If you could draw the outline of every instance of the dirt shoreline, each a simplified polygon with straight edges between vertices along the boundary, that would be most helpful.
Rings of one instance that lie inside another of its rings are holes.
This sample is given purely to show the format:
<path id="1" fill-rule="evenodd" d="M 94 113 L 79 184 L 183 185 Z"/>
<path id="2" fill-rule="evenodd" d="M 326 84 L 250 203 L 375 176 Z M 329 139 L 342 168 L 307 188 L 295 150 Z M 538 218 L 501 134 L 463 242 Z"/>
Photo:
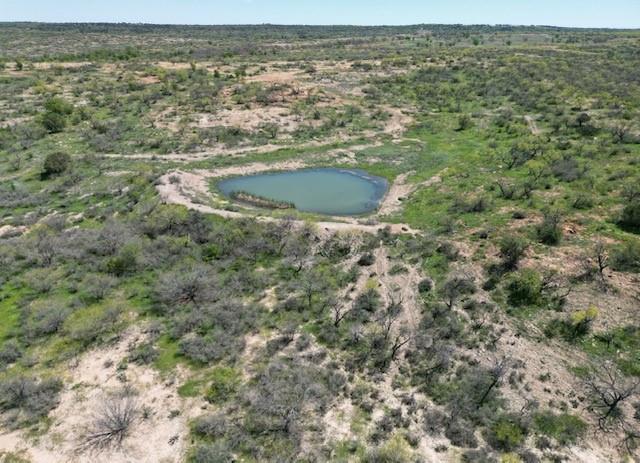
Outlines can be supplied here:
<path id="1" fill-rule="evenodd" d="M 263 163 L 255 163 L 212 170 L 195 170 L 190 172 L 178 170 L 171 171 L 161 176 L 156 187 L 163 202 L 167 204 L 178 204 L 199 212 L 213 214 L 227 218 L 238 218 L 251 217 L 263 221 L 275 221 L 279 219 L 268 216 L 255 215 L 213 207 L 202 202 L 197 198 L 212 198 L 207 180 L 233 175 L 246 175 L 273 170 L 294 170 L 304 168 L 308 165 L 301 161 L 294 160 L 269 164 Z M 393 233 L 406 234 L 416 234 L 421 233 L 406 224 L 384 222 L 368 224 L 361 223 L 356 217 L 342 217 L 336 218 L 328 217 L 333 220 L 317 221 L 317 226 L 327 231 L 340 231 L 357 230 L 365 232 L 374 233 L 389 226 Z M 378 211 L 371 219 L 377 220 L 380 215 L 386 215 L 399 209 L 399 198 L 411 193 L 421 185 L 409 188 L 405 185 L 406 175 L 399 177 L 400 185 L 393 184 L 385 196 Z"/>

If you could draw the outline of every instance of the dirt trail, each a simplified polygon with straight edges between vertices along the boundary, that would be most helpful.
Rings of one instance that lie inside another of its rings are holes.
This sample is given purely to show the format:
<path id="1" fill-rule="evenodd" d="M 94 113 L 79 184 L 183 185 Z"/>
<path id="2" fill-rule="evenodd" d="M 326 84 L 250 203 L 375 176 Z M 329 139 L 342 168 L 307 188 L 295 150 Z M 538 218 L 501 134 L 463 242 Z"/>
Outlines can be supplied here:
<path id="1" fill-rule="evenodd" d="M 407 183 L 407 178 L 414 173 L 413 171 L 398 175 L 389 190 L 379 210 L 379 215 L 383 216 L 393 214 L 402 210 L 402 201 L 404 200 L 410 195 L 420 188 L 425 188 L 441 182 L 443 171 L 427 180 L 420 183 Z"/>
<path id="2" fill-rule="evenodd" d="M 407 265 L 407 273 L 402 272 L 392 276 L 391 272 L 392 266 L 386 246 L 380 246 L 374 252 L 375 263 L 362 274 L 356 284 L 359 293 L 364 289 L 371 275 L 375 272 L 375 277 L 379 284 L 378 288 L 384 309 L 391 302 L 401 302 L 402 309 L 392 328 L 392 336 L 400 335 L 400 330 L 405 328 L 409 331 L 406 335 L 412 338 L 418 329 L 421 316 L 418 286 L 420 279 L 419 271 L 415 267 Z M 392 409 L 405 408 L 401 399 L 402 395 L 406 390 L 398 389 L 393 380 L 400 374 L 399 361 L 393 361 L 380 381 L 375 384 L 380 402 L 372 413 L 372 423 L 380 420 L 384 415 L 386 409 Z M 422 449 L 429 462 L 441 461 L 432 450 L 436 445 L 427 445 L 427 441 L 432 444 L 432 437 L 425 436 L 421 439 Z"/>
<path id="3" fill-rule="evenodd" d="M 529 115 L 525 115 L 524 118 L 530 130 L 533 135 L 537 136 L 541 134 L 541 131 L 537 125 L 536 121 L 533 117 Z"/>
<path id="4" fill-rule="evenodd" d="M 254 154 L 267 154 L 286 149 L 295 149 L 300 150 L 308 148 L 318 148 L 339 143 L 345 143 L 364 138 L 361 136 L 343 136 L 341 137 L 331 137 L 320 140 L 313 140 L 305 143 L 293 144 L 268 144 L 255 147 L 234 148 L 234 149 L 221 146 L 210 150 L 190 153 L 169 153 L 165 154 L 151 153 L 137 153 L 129 154 L 107 153 L 98 154 L 99 157 L 113 159 L 149 160 L 169 162 L 193 162 L 205 160 L 216 157 L 243 157 Z M 372 142 L 372 145 L 365 146 L 378 146 L 378 143 Z M 345 150 L 353 149 L 346 146 Z"/>
<path id="5" fill-rule="evenodd" d="M 380 246 L 373 252 L 374 263 L 363 271 L 354 286 L 354 290 L 356 294 L 364 290 L 369 279 L 374 273 L 379 285 L 378 289 L 384 308 L 393 301 L 402 303 L 402 311 L 396 322 L 396 328 L 403 324 L 413 333 L 417 330 L 420 317 L 421 300 L 419 300 L 418 285 L 421 280 L 420 272 L 414 266 L 406 265 L 407 271 L 392 276 L 389 255 L 386 246 Z"/>
<path id="6" fill-rule="evenodd" d="M 402 311 L 398 320 L 398 325 L 405 324 L 414 333 L 417 329 L 420 316 L 420 306 L 417 290 L 420 279 L 417 269 L 412 266 L 406 266 L 407 273 L 402 272 L 395 275 L 390 274 L 391 267 L 388 253 L 386 247 L 380 246 L 374 253 L 375 260 L 374 267 L 380 286 L 380 293 L 384 304 L 387 305 L 393 302 L 402 302 Z"/>

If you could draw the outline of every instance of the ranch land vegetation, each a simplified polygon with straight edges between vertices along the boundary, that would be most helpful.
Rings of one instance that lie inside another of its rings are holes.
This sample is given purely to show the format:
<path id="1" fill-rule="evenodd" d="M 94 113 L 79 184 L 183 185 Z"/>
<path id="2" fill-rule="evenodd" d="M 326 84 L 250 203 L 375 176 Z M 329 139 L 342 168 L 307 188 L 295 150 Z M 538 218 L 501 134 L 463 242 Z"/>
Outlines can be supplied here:
<path id="1" fill-rule="evenodd" d="M 640 455 L 640 31 L 542 27 L 417 25 L 397 27 L 301 26 L 156 26 L 148 25 L 0 23 L 0 462 L 365 462 L 631 462 Z M 225 197 L 216 186 L 222 179 L 249 174 L 320 167 L 362 170 L 385 179 L 390 186 L 375 212 L 359 216 L 328 216 L 297 211 L 293 204 L 243 191 Z"/>

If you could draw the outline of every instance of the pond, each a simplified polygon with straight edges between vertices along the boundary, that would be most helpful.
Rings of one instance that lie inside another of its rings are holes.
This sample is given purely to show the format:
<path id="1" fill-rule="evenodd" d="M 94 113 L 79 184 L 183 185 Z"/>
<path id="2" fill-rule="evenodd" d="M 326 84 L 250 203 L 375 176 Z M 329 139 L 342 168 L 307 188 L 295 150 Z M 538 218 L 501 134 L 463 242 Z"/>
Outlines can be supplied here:
<path id="1" fill-rule="evenodd" d="M 235 199 L 250 197 L 273 201 L 279 204 L 289 204 L 300 211 L 329 215 L 360 215 L 376 210 L 387 191 L 388 183 L 386 179 L 371 175 L 361 170 L 329 168 L 313 168 L 300 170 L 259 174 L 230 178 L 222 181 L 217 185 L 225 196 Z"/>

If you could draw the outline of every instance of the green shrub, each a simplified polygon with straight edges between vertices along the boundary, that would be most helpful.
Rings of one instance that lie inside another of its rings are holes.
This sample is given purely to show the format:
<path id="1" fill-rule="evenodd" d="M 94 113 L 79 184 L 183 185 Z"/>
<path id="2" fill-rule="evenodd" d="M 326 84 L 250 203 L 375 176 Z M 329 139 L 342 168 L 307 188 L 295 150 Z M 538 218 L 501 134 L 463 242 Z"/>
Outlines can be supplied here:
<path id="1" fill-rule="evenodd" d="M 46 156 L 43 166 L 42 176 L 46 178 L 64 173 L 68 168 L 70 164 L 71 160 L 70 156 L 68 154 L 61 152 L 55 152 Z"/>
<path id="2" fill-rule="evenodd" d="M 470 422 L 463 420 L 457 420 L 450 423 L 445 430 L 445 435 L 451 442 L 455 446 L 467 448 L 475 448 L 479 445 L 474 433 L 474 426 Z"/>
<path id="3" fill-rule="evenodd" d="M 466 114 L 463 114 L 459 116 L 458 121 L 458 125 L 457 130 L 459 131 L 463 131 L 471 127 L 473 124 L 472 120 L 470 116 Z"/>
<path id="4" fill-rule="evenodd" d="M 580 194 L 572 201 L 572 207 L 575 209 L 584 210 L 592 208 L 594 204 L 593 198 L 591 196 L 584 194 Z"/>
<path id="5" fill-rule="evenodd" d="M 430 278 L 426 278 L 422 280 L 421 280 L 418 285 L 418 289 L 421 294 L 425 294 L 430 292 L 433 288 L 433 282 Z"/>
<path id="6" fill-rule="evenodd" d="M 453 307 L 457 300 L 463 296 L 474 294 L 477 289 L 473 277 L 464 275 L 457 276 L 454 276 L 448 279 L 443 285 L 441 292 L 444 299 L 449 308 Z"/>
<path id="7" fill-rule="evenodd" d="M 506 270 L 510 270 L 515 269 L 526 250 L 528 245 L 526 241 L 519 237 L 510 235 L 503 238 L 499 244 L 500 254 L 503 261 L 503 265 Z"/>
<path id="8" fill-rule="evenodd" d="M 357 263 L 361 266 L 372 266 L 375 261 L 375 256 L 371 253 L 364 253 L 359 259 Z"/>
<path id="9" fill-rule="evenodd" d="M 207 401 L 213 404 L 218 404 L 227 401 L 231 396 L 235 394 L 240 382 L 240 377 L 235 369 L 227 367 L 218 367 L 214 369 L 211 378 L 211 383 L 208 389 L 205 397 Z"/>
<path id="10" fill-rule="evenodd" d="M 474 198 L 470 200 L 465 199 L 467 198 L 458 197 L 455 199 L 453 204 L 450 209 L 450 212 L 455 213 L 480 213 L 486 211 L 490 205 L 488 199 L 482 196 Z"/>
<path id="11" fill-rule="evenodd" d="M 412 452 L 406 441 L 399 435 L 395 435 L 388 442 L 381 446 L 370 450 L 361 458 L 360 463 L 408 463 L 415 460 L 412 457 Z"/>
<path id="12" fill-rule="evenodd" d="M 511 276 L 506 287 L 508 294 L 508 300 L 510 304 L 517 307 L 536 304 L 541 300 L 542 283 L 542 279 L 538 272 L 530 269 L 525 269 Z"/>
<path id="13" fill-rule="evenodd" d="M 564 413 L 557 415 L 549 411 L 537 413 L 534 417 L 534 424 L 537 432 L 546 436 L 554 438 L 561 445 L 568 445 L 576 443 L 579 438 L 586 433 L 587 425 L 583 420 L 576 416 Z"/>
<path id="14" fill-rule="evenodd" d="M 159 350 L 155 348 L 152 342 L 143 342 L 132 349 L 128 356 L 128 361 L 139 365 L 148 365 L 154 362 L 159 356 Z"/>
<path id="15" fill-rule="evenodd" d="M 569 318 L 572 329 L 574 336 L 579 337 L 583 336 L 589 333 L 591 326 L 593 322 L 597 317 L 599 313 L 597 307 L 592 306 L 585 310 L 580 310 L 575 312 L 571 314 Z"/>
<path id="16" fill-rule="evenodd" d="M 51 98 L 45 102 L 44 109 L 45 107 L 45 112 L 40 117 L 40 121 L 44 128 L 50 133 L 60 133 L 66 126 L 67 122 L 67 118 L 73 111 L 73 106 L 60 98 Z"/>
<path id="17" fill-rule="evenodd" d="M 214 443 L 203 443 L 195 447 L 192 454 L 189 459 L 190 462 L 195 463 L 226 463 L 235 460 L 233 454 L 225 444 L 221 442 Z"/>
<path id="18" fill-rule="evenodd" d="M 212 439 L 216 439 L 224 436 L 227 432 L 230 424 L 223 412 L 211 414 L 200 416 L 193 422 L 193 431 L 197 436 Z"/>
<path id="19" fill-rule="evenodd" d="M 80 289 L 80 299 L 87 304 L 95 303 L 104 299 L 112 288 L 117 285 L 117 279 L 109 275 L 89 273 L 83 278 Z"/>
<path id="20" fill-rule="evenodd" d="M 534 454 L 533 457 L 528 460 L 526 460 L 522 458 L 517 453 L 509 452 L 511 453 L 506 453 L 502 455 L 500 459 L 500 463 L 522 463 L 526 461 L 538 461 Z M 488 457 L 487 459 L 483 461 L 491 461 Z"/>
<path id="21" fill-rule="evenodd" d="M 47 415 L 49 411 L 56 407 L 58 402 L 58 397 L 63 385 L 59 379 L 54 379 L 40 380 L 25 376 L 19 376 L 12 378 L 0 381 L 0 411 L 13 413 L 12 425 L 18 427 L 33 423 Z"/>
<path id="22" fill-rule="evenodd" d="M 107 261 L 106 268 L 107 272 L 116 276 L 122 276 L 136 272 L 137 266 L 137 253 L 135 249 L 131 247 L 125 247 L 118 254 Z"/>
<path id="23" fill-rule="evenodd" d="M 576 159 L 570 157 L 566 157 L 552 162 L 551 169 L 554 176 L 560 180 L 566 182 L 572 182 L 579 179 L 584 176 L 586 169 L 580 166 L 580 165 Z"/>
<path id="24" fill-rule="evenodd" d="M 487 441 L 494 449 L 505 451 L 511 451 L 519 447 L 524 441 L 527 431 L 522 424 L 512 417 L 501 417 L 491 426 L 486 434 Z"/>
<path id="25" fill-rule="evenodd" d="M 0 451 L 0 460 L 4 463 L 32 463 L 32 460 L 27 458 L 25 451 L 11 452 Z"/>
<path id="26" fill-rule="evenodd" d="M 634 240 L 630 240 L 624 244 L 615 248 L 612 252 L 610 262 L 611 260 L 611 268 L 618 271 L 640 272 L 640 241 Z"/>
<path id="27" fill-rule="evenodd" d="M 636 200 L 632 201 L 625 206 L 622 212 L 622 215 L 618 224 L 624 229 L 634 233 L 640 233 L 640 200 Z"/>
<path id="28" fill-rule="evenodd" d="M 4 343 L 0 349 L 0 369 L 16 361 L 22 357 L 24 353 L 23 350 L 15 340 L 9 340 Z"/>
<path id="29" fill-rule="evenodd" d="M 538 241 L 547 245 L 558 245 L 562 238 L 561 219 L 560 214 L 554 213 L 548 213 L 544 215 L 543 222 L 536 227 L 536 232 Z"/>
<path id="30" fill-rule="evenodd" d="M 70 310 L 66 307 L 46 306 L 47 307 L 32 308 L 30 317 L 24 320 L 23 327 L 25 337 L 31 340 L 52 335 L 58 332 L 62 327 L 69 314 Z"/>
<path id="31" fill-rule="evenodd" d="M 117 308 L 105 308 L 96 305 L 84 310 L 74 312 L 65 322 L 64 328 L 71 339 L 78 342 L 85 347 L 91 345 L 92 343 L 101 341 L 114 332 L 119 320 L 121 309 Z"/>
<path id="32" fill-rule="evenodd" d="M 63 131 L 66 126 L 67 121 L 65 116 L 61 114 L 47 111 L 41 115 L 40 120 L 43 127 L 50 133 L 58 133 Z"/>
<path id="33" fill-rule="evenodd" d="M 46 101 L 44 105 L 45 110 L 49 112 L 64 115 L 70 115 L 73 111 L 73 106 L 69 103 L 62 99 L 57 97 L 53 97 Z"/>
<path id="34" fill-rule="evenodd" d="M 354 302 L 353 307 L 356 313 L 368 312 L 371 313 L 375 312 L 379 306 L 380 302 L 380 296 L 378 292 L 370 281 L 364 291 L 357 296 Z"/>
<path id="35" fill-rule="evenodd" d="M 389 271 L 389 274 L 392 275 L 406 274 L 408 271 L 407 267 L 403 265 L 398 263 L 399 264 L 394 264 Z"/>
<path id="36" fill-rule="evenodd" d="M 555 319 L 550 321 L 545 328 L 544 332 L 547 337 L 551 338 L 556 337 L 560 337 L 569 342 L 573 342 L 586 335 L 590 332 L 592 323 L 598 317 L 598 309 L 593 306 L 587 309 L 574 312 L 567 319 Z"/>

